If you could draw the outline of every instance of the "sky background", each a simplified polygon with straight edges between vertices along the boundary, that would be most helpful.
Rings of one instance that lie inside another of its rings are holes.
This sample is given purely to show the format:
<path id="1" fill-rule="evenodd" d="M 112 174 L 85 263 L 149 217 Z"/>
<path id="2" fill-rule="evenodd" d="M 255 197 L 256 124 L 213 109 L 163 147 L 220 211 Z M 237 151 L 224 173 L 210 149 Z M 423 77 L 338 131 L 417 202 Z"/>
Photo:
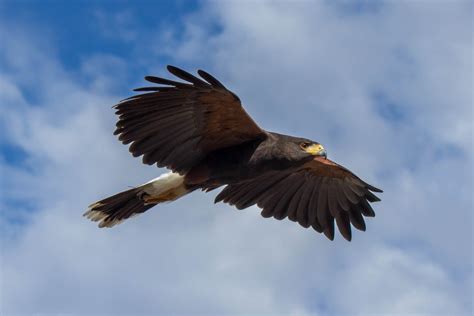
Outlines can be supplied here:
<path id="1" fill-rule="evenodd" d="M 473 128 L 473 1 L 425 1 L 355 2 L 311 1 L 283 2 L 99 1 L 0 1 L 0 315 L 149 315 L 154 314 L 261 315 L 472 315 L 473 269 Z M 116 122 L 111 106 L 143 84 L 145 74 L 164 76 L 167 63 L 190 70 L 206 69 L 239 95 L 249 113 L 264 129 L 310 138 L 324 144 L 331 159 L 341 163 L 372 184 L 385 190 L 375 208 L 377 217 L 368 220 L 367 233 L 357 231 L 349 244 L 339 234 L 333 242 L 292 222 L 263 219 L 255 206 L 241 212 L 223 204 L 212 205 L 216 193 L 195 193 L 171 204 L 162 205 L 113 229 L 99 229 L 81 216 L 89 203 L 153 178 L 167 170 L 141 164 L 112 134 Z"/>

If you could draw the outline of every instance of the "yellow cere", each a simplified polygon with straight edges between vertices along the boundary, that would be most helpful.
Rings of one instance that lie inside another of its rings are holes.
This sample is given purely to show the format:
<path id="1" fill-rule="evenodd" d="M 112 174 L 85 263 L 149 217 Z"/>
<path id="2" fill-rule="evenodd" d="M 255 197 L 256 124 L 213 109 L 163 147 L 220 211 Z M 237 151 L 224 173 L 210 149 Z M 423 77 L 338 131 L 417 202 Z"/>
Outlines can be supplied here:
<path id="1" fill-rule="evenodd" d="M 315 155 L 324 150 L 324 147 L 320 144 L 312 144 L 305 149 L 306 151 L 307 152 L 313 155 Z"/>

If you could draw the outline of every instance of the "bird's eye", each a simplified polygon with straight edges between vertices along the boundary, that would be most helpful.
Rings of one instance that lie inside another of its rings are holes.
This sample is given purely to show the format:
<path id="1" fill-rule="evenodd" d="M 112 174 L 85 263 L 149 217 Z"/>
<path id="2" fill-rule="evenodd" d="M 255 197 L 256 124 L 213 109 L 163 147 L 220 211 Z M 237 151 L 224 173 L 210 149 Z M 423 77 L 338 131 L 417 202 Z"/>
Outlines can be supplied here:
<path id="1" fill-rule="evenodd" d="M 311 144 L 307 142 L 304 142 L 300 144 L 300 147 L 303 149 L 305 149 Z"/>

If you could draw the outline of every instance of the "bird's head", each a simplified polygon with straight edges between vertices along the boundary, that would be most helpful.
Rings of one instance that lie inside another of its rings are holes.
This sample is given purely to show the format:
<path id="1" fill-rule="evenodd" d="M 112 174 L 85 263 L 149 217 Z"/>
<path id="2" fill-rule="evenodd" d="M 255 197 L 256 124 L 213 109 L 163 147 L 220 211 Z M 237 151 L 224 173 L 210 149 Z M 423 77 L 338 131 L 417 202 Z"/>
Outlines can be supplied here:
<path id="1" fill-rule="evenodd" d="M 296 137 L 274 133 L 270 133 L 275 140 L 275 149 L 281 154 L 283 158 L 292 161 L 307 161 L 316 157 L 327 157 L 327 153 L 323 146 L 319 143 L 305 138 Z"/>
<path id="2" fill-rule="evenodd" d="M 308 155 L 322 157 L 327 158 L 327 153 L 323 146 L 317 142 L 312 141 L 308 140 L 303 140 L 298 143 L 299 149 Z"/>

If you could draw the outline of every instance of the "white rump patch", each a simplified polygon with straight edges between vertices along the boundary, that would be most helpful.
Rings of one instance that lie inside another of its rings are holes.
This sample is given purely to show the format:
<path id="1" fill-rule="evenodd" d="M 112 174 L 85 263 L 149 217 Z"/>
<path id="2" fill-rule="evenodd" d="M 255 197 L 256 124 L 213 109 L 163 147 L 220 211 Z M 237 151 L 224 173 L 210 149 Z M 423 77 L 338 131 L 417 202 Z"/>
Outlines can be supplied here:
<path id="1" fill-rule="evenodd" d="M 156 178 L 151 180 L 140 187 L 142 191 L 153 197 L 158 198 L 162 196 L 169 196 L 169 201 L 175 200 L 184 195 L 188 192 L 184 184 L 184 176 L 173 172 L 168 172 L 170 173 L 163 174 Z"/>

